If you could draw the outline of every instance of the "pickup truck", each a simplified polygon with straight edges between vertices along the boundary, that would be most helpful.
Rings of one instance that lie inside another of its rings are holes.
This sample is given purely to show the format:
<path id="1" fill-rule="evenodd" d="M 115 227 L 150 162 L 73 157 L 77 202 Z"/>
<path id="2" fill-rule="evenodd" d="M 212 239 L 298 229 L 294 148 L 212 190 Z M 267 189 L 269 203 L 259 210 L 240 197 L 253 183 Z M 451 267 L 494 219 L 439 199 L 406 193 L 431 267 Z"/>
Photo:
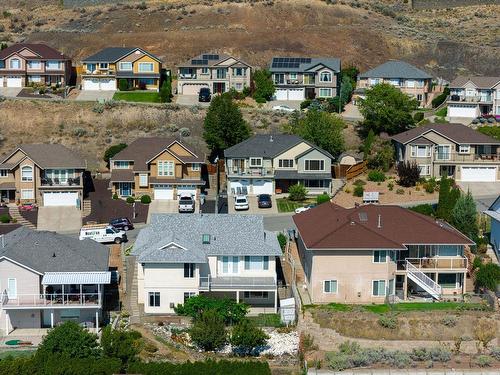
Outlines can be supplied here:
<path id="1" fill-rule="evenodd" d="M 190 213 L 194 213 L 195 209 L 195 202 L 191 195 L 181 195 L 179 199 L 178 208 L 178 212 L 181 213 L 186 212 Z"/>

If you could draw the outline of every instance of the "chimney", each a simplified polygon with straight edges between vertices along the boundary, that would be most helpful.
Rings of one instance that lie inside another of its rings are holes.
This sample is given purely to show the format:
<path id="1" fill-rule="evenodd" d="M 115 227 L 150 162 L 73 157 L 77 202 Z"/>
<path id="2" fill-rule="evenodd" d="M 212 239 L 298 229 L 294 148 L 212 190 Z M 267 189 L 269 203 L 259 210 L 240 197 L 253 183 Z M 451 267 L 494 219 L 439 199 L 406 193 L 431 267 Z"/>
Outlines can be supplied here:
<path id="1" fill-rule="evenodd" d="M 382 227 L 381 216 L 381 214 L 379 214 L 378 217 L 378 223 L 377 227 L 380 228 Z"/>
<path id="2" fill-rule="evenodd" d="M 273 137 L 274 136 L 270 135 L 269 141 L 272 142 L 274 141 Z"/>
<path id="3" fill-rule="evenodd" d="M 265 231 L 264 233 L 264 240 L 266 240 L 266 235 L 267 235 Z"/>

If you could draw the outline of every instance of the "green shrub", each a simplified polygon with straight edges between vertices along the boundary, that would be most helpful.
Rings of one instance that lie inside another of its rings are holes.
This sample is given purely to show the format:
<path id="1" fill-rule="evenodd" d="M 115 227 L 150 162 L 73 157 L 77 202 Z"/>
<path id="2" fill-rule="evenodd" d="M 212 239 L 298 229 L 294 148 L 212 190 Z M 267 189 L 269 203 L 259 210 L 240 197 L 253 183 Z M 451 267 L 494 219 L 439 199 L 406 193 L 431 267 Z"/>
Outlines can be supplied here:
<path id="1" fill-rule="evenodd" d="M 312 101 L 311 99 L 307 99 L 303 101 L 300 104 L 300 109 L 305 109 L 309 107 Z"/>
<path id="2" fill-rule="evenodd" d="M 117 193 L 115 192 L 112 197 L 112 199 L 117 200 L 119 198 Z"/>
<path id="3" fill-rule="evenodd" d="M 479 287 L 483 287 L 488 289 L 492 291 L 496 290 L 497 286 L 500 282 L 500 266 L 496 264 L 492 263 L 487 263 L 489 264 L 482 265 L 476 275 L 476 285 Z"/>
<path id="4" fill-rule="evenodd" d="M 409 207 L 410 210 L 429 216 L 433 216 L 435 215 L 435 211 L 432 205 L 430 204 L 421 204 L 415 206 Z"/>
<path id="5" fill-rule="evenodd" d="M 386 176 L 385 175 L 382 171 L 378 170 L 370 170 L 368 174 L 368 179 L 369 181 L 378 182 L 382 182 L 386 180 Z"/>
<path id="6" fill-rule="evenodd" d="M 316 198 L 316 201 L 318 205 L 326 202 L 329 202 L 331 198 L 330 197 L 328 194 L 324 193 L 320 195 L 319 194 Z"/>
<path id="7" fill-rule="evenodd" d="M 207 310 L 202 313 L 200 317 L 196 318 L 192 327 L 189 332 L 192 341 L 201 349 L 208 351 L 213 351 L 218 349 L 225 345 L 227 340 L 227 334 L 225 328 L 223 319 L 216 310 Z"/>
<path id="8" fill-rule="evenodd" d="M 112 158 L 121 151 L 127 147 L 127 144 L 123 143 L 118 143 L 120 144 L 113 145 L 107 148 L 104 154 L 103 159 L 107 164 L 109 167 L 109 160 Z"/>
<path id="9" fill-rule="evenodd" d="M 359 179 L 358 179 L 354 181 L 353 185 L 358 186 L 362 186 L 366 185 L 366 181 Z"/>
<path id="10" fill-rule="evenodd" d="M 404 189 L 400 188 L 399 187 L 396 191 L 396 194 L 401 195 L 403 195 L 405 193 Z"/>
<path id="11" fill-rule="evenodd" d="M 388 190 L 391 191 L 393 191 L 394 187 L 394 183 L 393 182 L 389 182 L 387 186 L 388 186 Z"/>
<path id="12" fill-rule="evenodd" d="M 177 315 L 189 316 L 196 319 L 200 317 L 203 311 L 212 310 L 216 311 L 223 319 L 226 324 L 233 323 L 237 323 L 245 317 L 248 311 L 248 306 L 243 303 L 238 303 L 234 300 L 227 298 L 222 299 L 220 298 L 212 298 L 201 295 L 190 297 L 184 304 L 177 305 L 174 309 Z"/>
<path id="13" fill-rule="evenodd" d="M 497 360 L 500 361 L 500 346 L 498 346 L 493 348 L 492 347 L 490 354 L 493 357 Z"/>
<path id="14" fill-rule="evenodd" d="M 424 113 L 422 112 L 416 112 L 413 117 L 416 123 L 417 123 L 423 120 L 424 118 Z"/>
<path id="15" fill-rule="evenodd" d="M 100 103 L 96 103 L 93 108 L 92 111 L 95 113 L 102 114 L 104 111 L 104 105 Z"/>
<path id="16" fill-rule="evenodd" d="M 150 362 L 146 363 L 142 362 L 132 363 L 129 367 L 127 372 L 130 374 L 157 375 L 161 374 L 182 375 L 196 375 L 200 374 L 209 375 L 221 374 L 242 375 L 271 375 L 271 371 L 269 365 L 266 361 L 234 361 L 222 360 L 216 361 L 210 359 L 204 362 L 188 362 L 179 364 L 171 362 Z"/>
<path id="17" fill-rule="evenodd" d="M 476 256 L 473 261 L 472 268 L 474 269 L 472 270 L 477 269 L 482 267 L 483 263 L 480 257 L 478 256 Z"/>
<path id="18" fill-rule="evenodd" d="M 265 98 L 260 97 L 256 96 L 258 97 L 254 97 L 254 99 L 257 103 L 262 104 L 266 103 L 267 102 Z"/>
<path id="19" fill-rule="evenodd" d="M 398 322 L 396 316 L 392 315 L 381 315 L 378 320 L 378 324 L 383 327 L 385 328 L 392 329 L 396 329 L 398 324 Z"/>
<path id="20" fill-rule="evenodd" d="M 435 191 L 436 191 L 438 185 L 436 180 L 435 178 L 431 178 L 422 184 L 426 192 L 428 193 L 432 193 Z"/>
<path id="21" fill-rule="evenodd" d="M 354 187 L 353 194 L 354 196 L 358 197 L 362 197 L 364 192 L 364 190 L 363 186 L 359 185 L 357 185 Z"/>
<path id="22" fill-rule="evenodd" d="M 441 324 L 442 324 L 448 327 L 452 327 L 456 326 L 457 322 L 457 318 L 454 316 L 446 316 L 441 319 Z"/>
<path id="23" fill-rule="evenodd" d="M 10 216 L 7 214 L 4 214 L 0 215 L 0 222 L 3 223 L 9 223 L 10 221 Z"/>
<path id="24" fill-rule="evenodd" d="M 440 109 L 435 112 L 435 115 L 439 117 L 446 117 L 447 115 L 447 107 L 444 107 Z"/>
<path id="25" fill-rule="evenodd" d="M 130 204 L 134 203 L 135 201 L 135 199 L 133 197 L 129 196 L 126 198 L 126 202 Z"/>
<path id="26" fill-rule="evenodd" d="M 125 91 L 129 90 L 129 85 L 127 80 L 125 79 L 120 79 L 119 82 L 119 90 L 121 91 Z"/>
<path id="27" fill-rule="evenodd" d="M 277 239 L 280 245 L 282 252 L 283 250 L 284 252 L 287 241 L 287 237 L 281 232 L 277 234 Z"/>
<path id="28" fill-rule="evenodd" d="M 150 204 L 151 202 L 151 197 L 149 195 L 145 194 L 146 195 L 142 195 L 140 201 L 142 202 L 140 203 L 146 204 Z"/>
<path id="29" fill-rule="evenodd" d="M 237 348 L 237 351 L 242 353 L 246 355 L 251 354 L 254 349 L 258 346 L 264 345 L 269 337 L 263 330 L 259 328 L 251 321 L 247 319 L 243 319 L 237 324 L 233 327 L 231 335 L 230 342 L 233 347 Z"/>
<path id="30" fill-rule="evenodd" d="M 288 191 L 289 195 L 289 199 L 293 201 L 302 201 L 306 198 L 307 192 L 306 188 L 304 187 L 305 186 L 300 184 L 290 185 Z"/>
<path id="31" fill-rule="evenodd" d="M 445 87 L 442 93 L 434 98 L 432 101 L 432 107 L 435 108 L 439 106 L 445 101 L 447 97 L 450 93 L 450 91 L 449 87 Z"/>
<path id="32" fill-rule="evenodd" d="M 491 357 L 487 355 L 480 355 L 476 358 L 475 363 L 480 367 L 489 367 L 491 366 L 493 361 Z"/>

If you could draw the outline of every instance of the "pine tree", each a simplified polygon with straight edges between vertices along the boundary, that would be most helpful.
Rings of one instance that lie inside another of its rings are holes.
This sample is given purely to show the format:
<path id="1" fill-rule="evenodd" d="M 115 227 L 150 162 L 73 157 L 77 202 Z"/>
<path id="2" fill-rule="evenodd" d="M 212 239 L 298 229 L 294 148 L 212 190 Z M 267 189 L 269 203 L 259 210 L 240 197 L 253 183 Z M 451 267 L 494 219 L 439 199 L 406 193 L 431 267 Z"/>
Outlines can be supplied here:
<path id="1" fill-rule="evenodd" d="M 475 202 L 469 190 L 466 195 L 462 194 L 458 199 L 452 211 L 452 224 L 461 232 L 470 238 L 476 240 L 479 232 L 477 216 L 477 210 Z"/>

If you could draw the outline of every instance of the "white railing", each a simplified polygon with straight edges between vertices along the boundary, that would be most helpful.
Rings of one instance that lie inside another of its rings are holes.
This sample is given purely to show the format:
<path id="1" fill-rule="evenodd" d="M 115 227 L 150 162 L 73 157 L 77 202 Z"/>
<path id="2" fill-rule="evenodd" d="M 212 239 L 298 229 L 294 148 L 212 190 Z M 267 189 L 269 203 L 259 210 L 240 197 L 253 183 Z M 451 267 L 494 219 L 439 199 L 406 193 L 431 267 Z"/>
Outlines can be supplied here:
<path id="1" fill-rule="evenodd" d="M 200 276 L 200 280 L 199 284 L 201 290 L 208 290 L 214 287 L 234 288 L 238 287 L 243 288 L 255 288 L 259 287 L 266 288 L 273 287 L 277 286 L 276 281 L 273 277 L 257 277 L 235 276 L 223 276 L 214 278 L 210 275 L 206 276 Z"/>
<path id="2" fill-rule="evenodd" d="M 420 286 L 434 297 L 434 298 L 439 299 L 441 295 L 442 291 L 441 286 L 417 268 L 411 263 L 407 259 L 406 264 L 407 273 L 409 277 Z"/>
<path id="3" fill-rule="evenodd" d="M 54 294 L 18 294 L 14 297 L 8 297 L 7 293 L 4 293 L 2 297 L 1 306 L 6 308 L 14 306 L 23 307 L 28 307 L 32 306 L 36 307 L 51 306 L 98 306 L 101 304 L 101 293 L 72 293 L 64 294 L 60 293 Z"/>
<path id="4" fill-rule="evenodd" d="M 415 267 L 419 269 L 439 269 L 454 270 L 467 269 L 468 263 L 467 258 L 460 256 L 444 256 L 438 256 L 434 257 L 410 258 L 406 258 L 405 261 L 411 263 Z"/>

